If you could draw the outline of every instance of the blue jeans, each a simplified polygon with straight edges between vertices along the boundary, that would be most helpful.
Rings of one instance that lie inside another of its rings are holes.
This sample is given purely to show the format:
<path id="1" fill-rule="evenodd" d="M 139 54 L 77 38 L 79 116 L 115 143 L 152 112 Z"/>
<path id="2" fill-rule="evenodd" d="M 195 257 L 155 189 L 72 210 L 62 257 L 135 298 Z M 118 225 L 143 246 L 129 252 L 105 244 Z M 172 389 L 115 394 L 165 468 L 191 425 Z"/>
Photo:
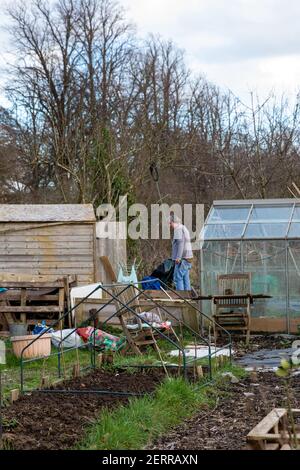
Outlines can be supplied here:
<path id="1" fill-rule="evenodd" d="M 191 289 L 190 278 L 189 274 L 192 264 L 185 260 L 182 260 L 179 264 L 175 264 L 173 279 L 175 286 L 176 290 L 185 290 L 190 291 Z"/>

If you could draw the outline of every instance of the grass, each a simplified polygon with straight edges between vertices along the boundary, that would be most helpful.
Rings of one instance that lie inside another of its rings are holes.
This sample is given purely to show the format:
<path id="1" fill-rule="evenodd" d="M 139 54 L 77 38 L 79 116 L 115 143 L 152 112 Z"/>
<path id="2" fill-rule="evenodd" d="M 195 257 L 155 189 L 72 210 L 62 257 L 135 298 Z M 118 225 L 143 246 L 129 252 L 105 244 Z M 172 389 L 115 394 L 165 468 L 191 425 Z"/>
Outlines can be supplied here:
<path id="1" fill-rule="evenodd" d="M 136 450 L 144 448 L 164 433 L 180 423 L 185 419 L 194 415 L 199 409 L 204 408 L 210 409 L 214 406 L 218 397 L 225 392 L 227 381 L 221 376 L 221 372 L 228 371 L 241 378 L 245 375 L 245 371 L 235 366 L 228 366 L 217 373 L 215 382 L 204 387 L 205 379 L 195 384 L 191 384 L 179 378 L 175 379 L 166 379 L 158 388 L 153 396 L 148 396 L 138 399 L 131 399 L 128 406 L 123 405 L 113 411 L 106 410 L 101 412 L 101 416 L 96 423 L 89 428 L 84 439 L 77 448 L 83 450 Z"/>
<path id="2" fill-rule="evenodd" d="M 40 358 L 24 364 L 24 387 L 28 390 L 33 390 L 40 387 L 42 376 L 48 376 L 51 383 L 58 379 L 57 356 L 57 349 L 53 347 L 51 355 L 47 358 Z M 20 388 L 20 360 L 13 354 L 10 341 L 6 341 L 6 346 L 7 350 L 6 355 L 6 365 L 0 365 L 2 376 L 2 389 L 5 400 L 9 395 L 10 390 Z M 71 378 L 74 365 L 77 363 L 77 354 L 76 350 L 65 350 L 64 353 L 62 362 L 62 377 Z M 90 353 L 85 349 L 79 349 L 78 352 L 80 365 L 82 369 L 90 364 Z"/>
<path id="3" fill-rule="evenodd" d="M 26 390 L 32 390 L 40 387 L 42 375 L 49 377 L 51 384 L 58 379 L 57 360 L 57 350 L 53 347 L 51 356 L 46 359 L 39 359 L 32 362 L 25 363 L 24 370 L 24 386 Z M 2 366 L 2 384 L 5 397 L 9 395 L 9 391 L 20 386 L 20 360 L 13 355 L 12 350 L 11 343 L 6 341 L 7 352 L 6 357 L 7 364 Z M 120 354 L 115 354 L 114 367 L 126 367 L 128 371 L 132 373 L 136 371 L 136 368 L 131 366 L 148 365 L 162 365 L 159 356 L 150 346 L 144 355 L 140 356 L 124 356 Z M 72 377 L 73 366 L 77 363 L 77 352 L 74 350 L 65 351 L 62 363 L 63 378 L 67 379 Z M 170 364 L 179 364 L 179 357 L 172 357 L 168 354 L 171 350 L 176 348 L 166 340 L 158 339 L 157 343 L 159 347 L 163 361 Z M 193 336 L 189 330 L 185 328 L 180 329 L 178 326 L 176 333 L 181 339 L 183 345 L 194 344 Z M 86 367 L 90 364 L 90 352 L 81 349 L 78 353 L 80 360 L 80 365 L 82 369 Z M 197 365 L 207 366 L 207 359 L 198 359 Z M 116 334 L 115 329 L 111 329 L 110 333 Z M 215 358 L 211 363 L 215 364 Z"/>
<path id="4" fill-rule="evenodd" d="M 34 361 L 25 363 L 24 370 L 24 386 L 26 390 L 33 390 L 40 387 L 42 376 L 48 376 L 51 383 L 58 379 L 57 358 L 56 349 L 52 347 L 52 355 L 46 359 L 38 359 Z M 0 365 L 2 372 L 2 386 L 5 398 L 9 395 L 10 390 L 20 387 L 20 360 L 13 355 L 12 350 L 12 345 L 8 339 L 6 345 L 7 352 L 5 366 Z M 127 367 L 128 372 L 136 372 L 134 367 L 130 368 L 131 365 L 139 365 L 146 364 L 151 365 L 156 364 L 161 365 L 158 354 L 153 351 L 150 347 L 147 352 L 141 356 L 122 356 L 120 353 L 115 355 L 114 365 L 117 367 Z M 66 350 L 64 354 L 64 359 L 62 363 L 63 374 L 64 378 L 71 378 L 73 367 L 77 361 L 77 354 L 75 350 L 68 351 Z M 165 340 L 160 339 L 158 343 L 162 353 L 162 357 L 165 362 L 178 364 L 178 358 L 168 356 L 168 352 L 175 348 Z M 80 364 L 82 368 L 90 365 L 90 353 L 85 350 L 79 350 Z M 185 345 L 191 342 L 192 337 L 187 331 L 183 330 L 184 337 L 183 342 Z M 107 327 L 110 333 L 116 334 L 115 328 Z"/>

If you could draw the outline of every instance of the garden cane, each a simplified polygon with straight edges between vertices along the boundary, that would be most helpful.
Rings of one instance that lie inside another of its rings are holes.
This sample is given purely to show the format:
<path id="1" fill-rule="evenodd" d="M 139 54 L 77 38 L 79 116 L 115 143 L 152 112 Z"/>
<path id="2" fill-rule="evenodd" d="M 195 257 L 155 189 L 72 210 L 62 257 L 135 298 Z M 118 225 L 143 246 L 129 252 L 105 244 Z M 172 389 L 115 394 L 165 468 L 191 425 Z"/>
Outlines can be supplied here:
<path id="1" fill-rule="evenodd" d="M 6 362 L 5 347 L 5 343 L 2 341 L 0 341 L 0 441 L 2 443 L 3 428 L 2 409 L 2 368 L 1 366 L 5 364 Z"/>
<path id="2" fill-rule="evenodd" d="M 3 422 L 2 417 L 2 375 L 2 370 L 0 365 L 0 443 L 2 443 L 3 426 L 2 423 Z"/>

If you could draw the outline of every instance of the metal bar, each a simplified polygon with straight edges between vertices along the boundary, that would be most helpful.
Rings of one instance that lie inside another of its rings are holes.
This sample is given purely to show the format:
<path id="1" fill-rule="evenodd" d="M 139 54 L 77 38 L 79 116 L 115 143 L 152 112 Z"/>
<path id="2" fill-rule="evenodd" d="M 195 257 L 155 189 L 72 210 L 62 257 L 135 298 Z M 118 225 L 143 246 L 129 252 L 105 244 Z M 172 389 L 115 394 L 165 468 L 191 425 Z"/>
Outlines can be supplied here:
<path id="1" fill-rule="evenodd" d="M 99 394 L 103 395 L 122 396 L 128 396 L 141 397 L 145 396 L 148 392 L 146 392 L 143 394 L 136 393 L 132 392 L 114 391 L 106 390 L 83 390 L 55 389 L 39 389 L 33 392 L 36 393 L 45 393 L 66 394 Z M 32 390 L 27 390 L 29 391 L 24 391 L 24 394 L 29 393 L 33 394 Z"/>
<path id="2" fill-rule="evenodd" d="M 254 205 L 255 204 L 252 204 L 249 211 L 243 232 L 241 236 L 241 240 L 243 240 L 245 233 L 248 227 L 251 216 L 253 211 Z"/>
<path id="3" fill-rule="evenodd" d="M 289 244 L 288 240 L 285 240 L 286 247 L 285 258 L 285 269 L 286 289 L 286 319 L 287 333 L 290 334 L 290 324 L 289 305 L 289 298 L 290 294 L 289 283 L 289 273 L 288 268 L 289 264 L 288 255 L 288 248 Z"/>
<path id="4" fill-rule="evenodd" d="M 289 232 L 293 218 L 296 206 L 296 201 L 293 206 L 293 209 L 292 209 L 290 218 L 288 224 L 286 233 L 285 237 L 287 240 Z"/>

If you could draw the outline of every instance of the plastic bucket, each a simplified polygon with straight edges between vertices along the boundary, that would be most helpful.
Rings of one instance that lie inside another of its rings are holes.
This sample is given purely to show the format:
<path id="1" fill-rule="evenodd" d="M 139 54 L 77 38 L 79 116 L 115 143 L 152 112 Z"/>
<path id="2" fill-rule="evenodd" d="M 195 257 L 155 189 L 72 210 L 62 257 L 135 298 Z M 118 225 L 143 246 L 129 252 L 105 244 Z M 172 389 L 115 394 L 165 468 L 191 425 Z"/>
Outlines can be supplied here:
<path id="1" fill-rule="evenodd" d="M 13 323 L 15 324 L 10 324 L 9 327 L 10 335 L 15 337 L 16 336 L 23 336 L 27 334 L 28 326 L 26 323 Z"/>

